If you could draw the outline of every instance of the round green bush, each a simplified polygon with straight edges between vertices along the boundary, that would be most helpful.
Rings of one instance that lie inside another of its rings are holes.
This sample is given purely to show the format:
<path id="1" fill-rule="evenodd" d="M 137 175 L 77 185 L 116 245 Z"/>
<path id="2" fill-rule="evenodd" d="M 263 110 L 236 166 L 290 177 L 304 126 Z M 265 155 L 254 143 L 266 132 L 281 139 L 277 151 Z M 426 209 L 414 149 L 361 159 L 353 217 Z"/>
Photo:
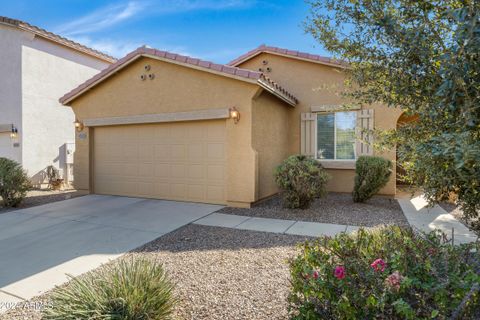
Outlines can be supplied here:
<path id="1" fill-rule="evenodd" d="M 315 198 L 322 197 L 326 192 L 326 186 L 329 176 L 325 171 L 320 163 L 316 160 L 303 155 L 292 155 L 285 160 L 281 165 L 277 167 L 275 174 L 275 179 L 277 184 L 282 191 L 284 206 L 288 208 L 297 208 L 304 209 L 308 208 Z"/>
<path id="2" fill-rule="evenodd" d="M 300 319 L 479 319 L 480 313 L 480 243 L 458 246 L 454 246 L 446 242 L 443 234 L 436 232 L 425 234 L 416 233 L 409 229 L 391 226 L 370 230 L 361 229 L 356 233 L 351 234 L 341 233 L 333 238 L 323 237 L 303 245 L 300 254 L 290 263 L 292 290 L 289 296 L 291 319 Z"/>
<path id="3" fill-rule="evenodd" d="M 31 183 L 26 173 L 21 166 L 21 165 L 14 161 L 9 159 L 0 157 L 0 196 L 5 207 L 17 207 L 23 200 L 26 197 L 27 191 L 31 189 Z"/>
<path id="4" fill-rule="evenodd" d="M 381 157 L 369 156 L 360 156 L 356 162 L 356 172 L 353 195 L 354 202 L 363 202 L 369 199 L 379 191 L 383 187 L 386 185 L 392 172 L 392 165 L 391 161 Z"/>
<path id="5" fill-rule="evenodd" d="M 48 308 L 43 309 L 43 319 L 61 320 L 88 319 L 110 319 L 153 320 L 170 319 L 176 299 L 172 296 L 173 285 L 167 276 L 161 264 L 150 259 L 142 258 L 123 259 L 85 276 L 74 278 L 64 287 L 53 291 Z"/>

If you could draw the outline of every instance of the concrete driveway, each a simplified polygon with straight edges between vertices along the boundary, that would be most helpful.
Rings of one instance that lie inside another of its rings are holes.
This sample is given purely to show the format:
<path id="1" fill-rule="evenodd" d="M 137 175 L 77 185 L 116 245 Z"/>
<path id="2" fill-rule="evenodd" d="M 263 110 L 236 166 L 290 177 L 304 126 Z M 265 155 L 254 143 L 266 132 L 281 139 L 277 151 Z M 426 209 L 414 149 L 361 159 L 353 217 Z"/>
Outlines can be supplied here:
<path id="1" fill-rule="evenodd" d="M 89 195 L 86 196 L 6 213 L 0 215 L 0 306 L 5 307 L 5 302 L 19 302 L 23 299 L 29 299 L 69 280 L 66 274 L 77 276 L 115 258 L 128 251 L 138 247 L 178 228 L 218 210 L 221 206 L 214 205 L 111 196 Z"/>

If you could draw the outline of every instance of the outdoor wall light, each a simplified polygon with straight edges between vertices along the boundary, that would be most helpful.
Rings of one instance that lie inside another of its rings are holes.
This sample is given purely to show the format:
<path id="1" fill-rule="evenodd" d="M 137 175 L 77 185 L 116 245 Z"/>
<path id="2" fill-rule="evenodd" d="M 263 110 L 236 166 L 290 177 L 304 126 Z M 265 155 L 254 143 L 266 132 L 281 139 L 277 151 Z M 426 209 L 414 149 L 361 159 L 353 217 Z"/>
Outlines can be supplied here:
<path id="1" fill-rule="evenodd" d="M 235 125 L 236 124 L 239 122 L 240 118 L 240 112 L 234 107 L 233 107 L 229 109 L 230 115 L 230 116 L 234 121 Z"/>
<path id="2" fill-rule="evenodd" d="M 12 127 L 10 135 L 11 138 L 14 139 L 18 137 L 18 130 L 13 124 Z"/>
<path id="3" fill-rule="evenodd" d="M 81 131 L 84 129 L 84 124 L 80 121 L 77 119 L 74 122 L 74 123 L 76 130 L 80 132 Z"/>

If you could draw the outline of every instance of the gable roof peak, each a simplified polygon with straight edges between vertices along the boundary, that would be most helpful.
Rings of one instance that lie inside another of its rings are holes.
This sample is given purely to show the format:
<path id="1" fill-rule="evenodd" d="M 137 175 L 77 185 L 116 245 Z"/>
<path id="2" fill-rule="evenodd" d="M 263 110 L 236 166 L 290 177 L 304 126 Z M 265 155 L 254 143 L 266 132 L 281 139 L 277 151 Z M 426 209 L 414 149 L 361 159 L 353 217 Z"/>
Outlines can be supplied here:
<path id="1" fill-rule="evenodd" d="M 54 42 L 60 45 L 62 45 L 104 61 L 111 63 L 115 62 L 117 60 L 115 58 L 107 54 L 86 46 L 46 30 L 23 21 L 3 16 L 0 16 L 0 25 L 6 25 L 25 31 L 32 33 L 38 36 Z"/>
<path id="2" fill-rule="evenodd" d="M 109 66 L 85 82 L 64 95 L 59 99 L 60 103 L 66 105 L 77 97 L 81 95 L 92 87 L 103 81 L 142 56 L 177 64 L 187 67 L 198 69 L 209 72 L 218 74 L 224 76 L 257 84 L 288 103 L 295 106 L 299 101 L 292 94 L 272 81 L 261 72 L 238 68 L 234 66 L 219 64 L 170 52 L 150 48 L 145 46 L 141 46 Z"/>
<path id="3" fill-rule="evenodd" d="M 327 57 L 309 53 L 266 45 L 267 44 L 262 44 L 254 49 L 244 54 L 228 63 L 228 65 L 234 66 L 238 66 L 243 63 L 262 53 L 267 53 L 274 54 L 296 59 L 303 60 L 328 65 L 335 67 L 339 67 L 344 68 L 348 65 L 344 62 Z"/>

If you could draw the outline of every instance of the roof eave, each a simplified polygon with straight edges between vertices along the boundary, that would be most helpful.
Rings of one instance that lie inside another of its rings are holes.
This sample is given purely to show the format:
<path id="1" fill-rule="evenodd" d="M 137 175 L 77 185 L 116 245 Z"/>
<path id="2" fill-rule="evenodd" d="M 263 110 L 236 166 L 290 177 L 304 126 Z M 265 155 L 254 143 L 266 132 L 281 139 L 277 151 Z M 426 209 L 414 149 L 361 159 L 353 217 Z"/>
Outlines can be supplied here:
<path id="1" fill-rule="evenodd" d="M 229 66 L 237 67 L 243 63 L 263 53 L 281 56 L 285 57 L 304 61 L 314 63 L 320 64 L 337 68 L 343 69 L 347 69 L 350 67 L 345 63 L 340 63 L 330 62 L 322 60 L 318 60 L 306 58 L 300 56 L 296 56 L 288 54 L 284 54 L 280 52 L 276 52 L 266 49 L 257 49 L 253 52 L 247 54 L 243 57 L 238 58 L 228 63 Z"/>
<path id="2" fill-rule="evenodd" d="M 143 55 L 137 55 L 132 57 L 127 61 L 111 71 L 112 72 L 108 72 L 103 76 L 101 76 L 97 79 L 91 83 L 90 83 L 80 90 L 73 95 L 68 97 L 69 93 L 66 94 L 58 100 L 63 106 L 68 106 L 69 103 L 86 92 L 90 90 L 91 88 L 104 81 L 129 65 L 140 58 Z"/>
<path id="3" fill-rule="evenodd" d="M 28 32 L 34 34 L 34 35 L 44 39 L 55 43 L 69 48 L 73 50 L 89 56 L 109 63 L 114 63 L 118 60 L 112 57 L 109 57 L 91 52 L 85 49 L 80 48 L 70 44 L 66 41 L 65 43 L 43 34 L 42 33 L 26 27 L 19 25 L 17 28 L 26 32 Z"/>
<path id="4" fill-rule="evenodd" d="M 208 68 L 191 64 L 165 58 L 160 57 L 158 56 L 145 53 L 140 56 L 147 57 L 165 62 L 175 64 L 202 71 L 234 79 L 254 84 L 256 83 L 256 79 L 252 78 L 241 77 L 233 74 L 229 74 L 224 72 L 219 72 L 215 70 Z"/>
<path id="5" fill-rule="evenodd" d="M 298 101 L 295 99 L 290 98 L 284 95 L 277 91 L 266 83 L 260 79 L 258 79 L 257 83 L 264 89 L 282 100 L 291 106 L 294 107 L 298 104 Z"/>
<path id="6" fill-rule="evenodd" d="M 58 45 L 64 46 L 73 50 L 97 59 L 110 63 L 114 63 L 116 60 L 115 58 L 107 54 L 68 39 L 61 36 L 19 20 L 6 17 L 0 15 L 0 25 L 14 28 L 32 34 L 36 37 L 39 37 L 48 41 L 50 41 Z"/>

